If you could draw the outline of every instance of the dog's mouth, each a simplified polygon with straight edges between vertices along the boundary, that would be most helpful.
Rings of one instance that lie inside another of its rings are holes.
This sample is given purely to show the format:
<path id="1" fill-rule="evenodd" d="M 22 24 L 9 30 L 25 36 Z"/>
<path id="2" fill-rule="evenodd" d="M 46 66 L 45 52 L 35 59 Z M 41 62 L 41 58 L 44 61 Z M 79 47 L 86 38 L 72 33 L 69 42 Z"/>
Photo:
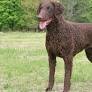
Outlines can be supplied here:
<path id="1" fill-rule="evenodd" d="M 46 20 L 44 19 L 40 19 L 39 26 L 40 29 L 42 30 L 46 28 L 48 26 L 46 25 L 50 25 L 49 24 L 52 20 L 52 18 L 50 18 Z"/>

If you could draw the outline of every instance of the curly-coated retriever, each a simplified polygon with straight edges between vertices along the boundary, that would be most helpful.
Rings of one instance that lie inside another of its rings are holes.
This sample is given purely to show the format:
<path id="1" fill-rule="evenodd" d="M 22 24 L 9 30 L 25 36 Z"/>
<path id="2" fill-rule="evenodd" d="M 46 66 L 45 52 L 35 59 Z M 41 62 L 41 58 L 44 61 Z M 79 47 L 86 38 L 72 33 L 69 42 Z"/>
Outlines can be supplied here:
<path id="1" fill-rule="evenodd" d="M 39 28 L 43 30 L 43 29 L 47 28 L 46 37 L 46 48 L 48 53 L 49 61 L 49 81 L 48 86 L 46 90 L 47 91 L 52 90 L 54 83 L 54 78 L 56 62 L 56 57 L 60 57 L 63 58 L 65 66 L 65 73 L 64 84 L 64 88 L 63 92 L 69 92 L 71 83 L 70 81 L 72 72 L 73 61 L 73 57 L 78 53 L 84 49 L 85 49 L 86 54 L 88 59 L 92 62 L 92 24 L 90 23 L 77 23 L 66 21 L 63 16 L 64 7 L 59 2 L 45 1 L 39 5 L 38 11 L 39 27 Z"/>

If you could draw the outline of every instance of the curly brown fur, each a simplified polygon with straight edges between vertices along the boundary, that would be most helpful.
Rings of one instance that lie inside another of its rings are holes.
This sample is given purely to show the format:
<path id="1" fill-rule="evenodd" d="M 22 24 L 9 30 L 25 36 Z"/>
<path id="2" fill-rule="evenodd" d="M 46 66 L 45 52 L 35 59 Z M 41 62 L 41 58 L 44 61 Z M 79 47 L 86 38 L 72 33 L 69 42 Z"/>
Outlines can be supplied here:
<path id="1" fill-rule="evenodd" d="M 64 84 L 64 88 L 63 92 L 69 92 L 71 83 L 70 81 L 72 72 L 73 61 L 73 57 L 78 53 L 84 49 L 85 49 L 88 58 L 92 63 L 92 24 L 88 23 L 77 23 L 66 21 L 63 16 L 64 7 L 59 3 L 55 2 L 47 1 L 49 2 L 44 2 L 40 4 L 39 9 L 38 15 L 39 21 L 39 27 L 42 29 L 47 28 L 46 37 L 46 48 L 48 53 L 49 61 L 49 81 L 48 86 L 46 90 L 47 91 L 52 90 L 54 83 L 54 78 L 56 62 L 56 58 L 57 56 L 63 58 L 65 65 L 65 73 Z"/>

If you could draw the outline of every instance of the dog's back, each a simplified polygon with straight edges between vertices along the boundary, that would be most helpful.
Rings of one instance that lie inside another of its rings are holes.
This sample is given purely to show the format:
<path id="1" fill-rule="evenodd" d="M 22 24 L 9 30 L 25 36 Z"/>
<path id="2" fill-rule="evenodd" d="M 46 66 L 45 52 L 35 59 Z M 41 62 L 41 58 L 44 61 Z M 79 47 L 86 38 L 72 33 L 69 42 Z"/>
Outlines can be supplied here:
<path id="1" fill-rule="evenodd" d="M 72 34 L 73 38 L 74 42 L 73 40 L 74 44 L 74 53 L 76 56 L 76 54 L 84 49 L 85 49 L 86 54 L 89 61 L 90 60 L 92 63 L 92 23 L 78 23 L 66 21 L 68 26 L 69 24 L 71 27 Z"/>

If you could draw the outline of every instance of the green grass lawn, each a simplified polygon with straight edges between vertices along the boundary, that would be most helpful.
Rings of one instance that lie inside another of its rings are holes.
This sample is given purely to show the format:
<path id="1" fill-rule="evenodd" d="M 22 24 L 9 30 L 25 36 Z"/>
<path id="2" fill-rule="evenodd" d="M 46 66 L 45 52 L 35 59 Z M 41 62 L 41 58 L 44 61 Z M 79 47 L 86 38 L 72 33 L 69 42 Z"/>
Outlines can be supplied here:
<path id="1" fill-rule="evenodd" d="M 0 92 L 44 92 L 45 89 L 47 85 L 48 79 L 48 60 L 47 53 L 45 47 L 45 33 L 33 33 L 27 32 L 29 33 L 23 32 L 25 33 L 19 32 L 14 32 L 2 33 L 1 31 L 0 36 Z M 71 91 L 69 92 L 92 92 L 92 65 L 87 59 L 84 52 L 83 52 L 79 54 L 74 58 L 74 63 L 72 79 L 72 84 Z M 54 88 L 52 92 L 62 92 L 58 90 L 62 90 L 63 86 L 64 70 L 64 64 L 62 59 L 58 58 L 57 59 L 58 63 L 57 61 L 56 73 L 55 77 L 56 79 Z"/>

